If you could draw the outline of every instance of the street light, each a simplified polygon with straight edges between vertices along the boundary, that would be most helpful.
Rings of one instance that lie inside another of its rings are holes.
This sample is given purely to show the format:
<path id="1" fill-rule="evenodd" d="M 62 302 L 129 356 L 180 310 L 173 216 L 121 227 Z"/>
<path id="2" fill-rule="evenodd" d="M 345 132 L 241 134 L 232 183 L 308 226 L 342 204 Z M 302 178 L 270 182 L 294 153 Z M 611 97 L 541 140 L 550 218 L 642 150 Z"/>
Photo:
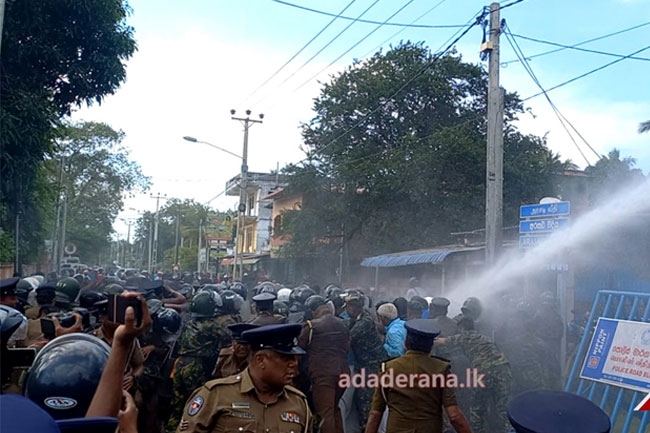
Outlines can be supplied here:
<path id="1" fill-rule="evenodd" d="M 188 136 L 184 136 L 183 139 L 190 142 L 204 144 L 222 151 L 234 156 L 240 159 L 243 159 L 243 157 L 226 149 L 222 148 L 211 143 L 199 140 L 193 137 Z"/>

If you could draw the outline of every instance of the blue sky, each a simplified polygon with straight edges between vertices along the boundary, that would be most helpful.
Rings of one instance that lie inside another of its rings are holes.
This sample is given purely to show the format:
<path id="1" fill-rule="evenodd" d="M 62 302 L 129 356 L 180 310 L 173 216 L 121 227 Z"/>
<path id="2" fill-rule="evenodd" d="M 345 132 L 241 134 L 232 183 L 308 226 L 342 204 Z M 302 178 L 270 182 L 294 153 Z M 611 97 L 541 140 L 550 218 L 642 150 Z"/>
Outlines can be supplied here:
<path id="1" fill-rule="evenodd" d="M 164 0 L 132 0 L 129 22 L 134 28 L 139 50 L 127 65 L 127 82 L 101 105 L 78 111 L 74 118 L 103 121 L 126 133 L 125 143 L 154 184 L 150 192 L 205 202 L 222 192 L 228 179 L 239 173 L 238 159 L 201 144 L 182 141 L 182 135 L 193 136 L 241 154 L 242 126 L 230 119 L 229 109 L 234 108 L 241 114 L 250 107 L 254 115 L 265 113 L 265 122 L 250 129 L 249 171 L 267 171 L 301 159 L 299 124 L 312 119 L 311 105 L 319 90 L 318 79 L 323 81 L 352 62 L 374 51 L 382 42 L 385 49 L 401 40 L 422 41 L 435 51 L 458 30 L 408 28 L 394 36 L 401 28 L 386 25 L 380 28 L 316 78 L 310 79 L 375 28 L 374 24 L 356 23 L 298 73 L 297 69 L 351 22 L 338 19 L 290 64 L 251 98 L 247 97 L 333 18 L 266 0 L 188 0 L 184 2 Z M 554 103 L 601 155 L 616 147 L 626 156 L 634 156 L 645 173 L 650 171 L 650 135 L 641 136 L 635 132 L 640 121 L 650 119 L 650 61 L 627 60 L 550 93 Z M 501 11 L 513 33 L 569 45 L 650 21 L 650 0 L 527 0 Z M 607 56 L 568 50 L 531 60 L 530 64 L 545 88 L 550 87 L 614 60 Z M 391 22 L 409 23 L 439 2 L 439 6 L 416 24 L 464 24 L 487 3 L 471 0 L 413 0 Z M 519 126 L 524 131 L 541 135 L 548 133 L 549 147 L 582 167 L 586 164 L 541 96 L 528 102 L 536 117 L 524 115 Z M 650 25 L 582 47 L 626 55 L 650 44 Z M 501 69 L 501 85 L 527 98 L 538 90 L 519 64 L 513 63 Z M 466 61 L 477 62 L 482 33 L 477 26 L 456 45 Z M 362 18 L 382 22 L 409 1 L 380 0 Z M 336 14 L 352 0 L 287 0 L 293 3 Z M 156 207 L 149 194 L 129 199 L 123 217 Z M 355 0 L 343 15 L 356 17 L 376 0 Z M 519 39 L 522 50 L 528 56 L 554 48 Z M 233 208 L 237 199 L 219 196 L 210 203 L 218 209 Z M 506 40 L 502 37 L 502 62 L 516 58 Z M 580 143 L 587 158 L 594 164 L 596 156 Z M 650 58 L 650 49 L 637 55 Z M 278 85 L 293 73 L 283 86 Z"/>

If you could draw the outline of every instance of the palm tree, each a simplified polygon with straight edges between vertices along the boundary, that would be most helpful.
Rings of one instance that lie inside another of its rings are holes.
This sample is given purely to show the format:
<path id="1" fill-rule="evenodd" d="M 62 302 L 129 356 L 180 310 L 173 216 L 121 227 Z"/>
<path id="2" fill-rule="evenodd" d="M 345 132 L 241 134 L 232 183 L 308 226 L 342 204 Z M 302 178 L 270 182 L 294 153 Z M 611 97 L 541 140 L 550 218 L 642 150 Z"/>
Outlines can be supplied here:
<path id="1" fill-rule="evenodd" d="M 643 133 L 650 132 L 650 120 L 640 123 L 638 132 L 641 133 Z"/>

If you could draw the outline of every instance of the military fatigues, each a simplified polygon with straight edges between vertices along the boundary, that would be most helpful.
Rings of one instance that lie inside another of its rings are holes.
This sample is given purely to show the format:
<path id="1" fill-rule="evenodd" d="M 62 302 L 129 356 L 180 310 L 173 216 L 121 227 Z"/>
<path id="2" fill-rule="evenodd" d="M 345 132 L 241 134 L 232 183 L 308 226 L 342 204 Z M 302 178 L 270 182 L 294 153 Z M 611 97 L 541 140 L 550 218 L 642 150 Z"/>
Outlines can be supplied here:
<path id="1" fill-rule="evenodd" d="M 374 392 L 374 397 L 372 403 L 372 410 L 382 412 L 387 408 L 389 409 L 388 421 L 386 431 L 392 433 L 441 433 L 443 422 L 443 407 L 447 407 L 457 405 L 453 388 L 434 386 L 433 382 L 430 386 L 413 387 L 377 388 Z M 451 371 L 450 363 L 440 358 L 432 357 L 427 353 L 410 350 L 405 355 L 382 364 L 382 375 L 392 371 L 394 379 L 403 374 L 407 375 L 415 373 L 429 375 L 449 375 Z"/>
<path id="2" fill-rule="evenodd" d="M 379 373 L 380 363 L 388 358 L 383 347 L 383 343 L 376 329 L 374 320 L 367 311 L 363 311 L 357 319 L 351 322 L 350 333 L 350 347 L 353 351 L 356 362 L 356 369 L 358 373 L 365 368 L 365 375 Z M 373 389 L 367 388 L 357 388 L 355 391 L 355 400 L 360 413 L 363 426 L 367 421 L 373 397 Z"/>
<path id="3" fill-rule="evenodd" d="M 189 395 L 203 384 L 209 380 L 222 348 L 231 344 L 231 336 L 226 326 L 234 321 L 228 316 L 218 316 L 220 317 L 195 319 L 187 324 L 178 341 L 180 349 L 173 373 L 173 388 L 174 396 L 172 402 L 172 410 L 168 430 L 172 431 L 174 429 Z"/>
<path id="4" fill-rule="evenodd" d="M 304 394 L 292 387 L 286 386 L 276 402 L 265 404 L 259 401 L 247 368 L 239 375 L 208 382 L 194 392 L 188 400 L 176 432 L 198 433 L 209 432 L 248 432 L 281 433 L 312 433 L 311 423 L 312 417 Z"/>
<path id="5" fill-rule="evenodd" d="M 470 361 L 473 368 L 477 369 L 479 374 L 484 374 L 485 389 L 477 387 L 472 389 L 473 393 L 470 411 L 470 422 L 474 433 L 486 433 L 488 429 L 488 412 L 494 417 L 496 426 L 491 432 L 497 433 L 510 431 L 510 425 L 506 415 L 507 405 L 510 397 L 512 377 L 509 362 L 493 341 L 484 335 L 472 330 L 459 333 L 446 339 L 446 345 L 459 347 Z M 490 402 L 494 406 L 494 412 L 490 411 Z"/>

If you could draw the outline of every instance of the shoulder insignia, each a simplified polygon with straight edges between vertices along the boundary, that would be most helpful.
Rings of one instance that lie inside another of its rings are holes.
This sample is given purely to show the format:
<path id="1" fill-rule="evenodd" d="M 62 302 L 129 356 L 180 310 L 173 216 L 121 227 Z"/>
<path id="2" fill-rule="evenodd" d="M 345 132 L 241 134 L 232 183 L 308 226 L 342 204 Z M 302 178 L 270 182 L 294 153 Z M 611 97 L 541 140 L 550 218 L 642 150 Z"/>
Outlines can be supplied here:
<path id="1" fill-rule="evenodd" d="M 204 385 L 208 390 L 212 390 L 214 387 L 222 385 L 230 385 L 241 382 L 241 375 L 235 375 L 229 376 L 224 378 L 216 379 L 206 382 Z"/>
<path id="2" fill-rule="evenodd" d="M 306 398 L 305 394 L 298 389 L 292 386 L 288 385 L 286 385 L 285 388 L 285 390 L 297 395 L 303 398 Z"/>
<path id="3" fill-rule="evenodd" d="M 192 401 L 189 406 L 187 410 L 187 412 L 189 416 L 193 416 L 197 414 L 201 409 L 204 403 L 204 399 L 200 396 L 196 396 Z"/>

